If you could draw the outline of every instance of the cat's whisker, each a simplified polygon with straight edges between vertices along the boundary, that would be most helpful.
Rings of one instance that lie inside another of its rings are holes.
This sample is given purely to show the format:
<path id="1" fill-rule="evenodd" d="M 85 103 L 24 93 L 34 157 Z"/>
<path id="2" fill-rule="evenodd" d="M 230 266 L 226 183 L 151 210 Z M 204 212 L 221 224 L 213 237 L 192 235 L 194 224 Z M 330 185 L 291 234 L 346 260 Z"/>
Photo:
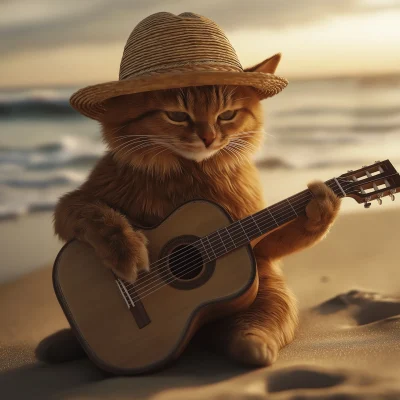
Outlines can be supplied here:
<path id="1" fill-rule="evenodd" d="M 148 138 L 146 137 L 130 137 L 128 136 L 124 138 L 119 138 L 112 140 L 114 141 L 125 140 L 125 143 L 131 141 L 140 140 L 144 140 Z"/>
<path id="2" fill-rule="evenodd" d="M 118 150 L 119 153 L 125 157 L 126 157 L 131 154 L 137 150 L 138 150 L 145 147 L 151 146 L 152 144 L 148 142 L 144 142 L 146 143 L 141 143 L 134 145 L 132 148 L 132 143 L 130 143 L 126 146 L 123 148 Z M 126 149 L 124 152 L 122 151 L 125 149 Z"/>
<path id="3" fill-rule="evenodd" d="M 163 145 L 167 147 L 172 144 L 173 145 L 180 145 L 183 143 L 174 138 L 170 138 L 166 140 L 161 139 L 151 140 L 155 143 Z"/>
<path id="4" fill-rule="evenodd" d="M 163 150 L 164 150 L 167 148 L 159 145 L 156 146 L 152 146 L 151 148 L 140 154 L 142 157 L 142 158 L 146 156 L 148 154 L 155 150 L 157 150 L 161 148 Z"/>
<path id="5" fill-rule="evenodd" d="M 255 153 L 255 150 L 251 148 L 237 145 L 234 145 L 230 147 L 233 148 L 237 150 L 246 154 L 251 153 Z"/>
<path id="6" fill-rule="evenodd" d="M 248 136 L 246 137 L 235 137 L 230 141 L 235 142 L 239 142 L 243 143 L 254 144 L 250 141 L 248 140 L 244 140 L 248 138 Z"/>
<path id="7" fill-rule="evenodd" d="M 128 141 L 121 144 L 117 146 L 112 149 L 114 151 L 120 151 L 127 147 L 131 146 L 132 144 L 136 144 L 138 141 L 134 139 L 132 139 Z M 143 138 L 142 139 L 143 141 Z"/>
<path id="8" fill-rule="evenodd" d="M 130 135 L 121 135 L 116 138 L 112 139 L 115 141 L 122 140 L 128 138 L 149 138 L 149 139 L 153 137 L 152 135 L 145 135 L 134 134 Z M 169 137 L 169 135 L 156 135 L 158 136 Z"/>
<path id="9" fill-rule="evenodd" d="M 253 152 L 253 149 L 244 147 L 239 145 L 232 145 L 231 148 L 236 150 L 237 151 L 243 156 L 244 156 L 244 151 L 248 151 Z"/>
<path id="10" fill-rule="evenodd" d="M 253 150 L 258 150 L 259 147 L 256 145 L 250 142 L 240 139 L 234 139 L 230 142 L 239 145 L 245 146 L 251 148 L 255 149 Z M 260 144 L 259 142 L 258 145 Z"/>
<path id="11" fill-rule="evenodd" d="M 238 88 L 238 86 L 233 86 L 227 94 L 227 97 L 233 97 L 235 93 Z"/>
<path id="12" fill-rule="evenodd" d="M 259 140 L 256 141 L 256 143 L 254 143 L 248 140 L 245 140 L 241 138 L 237 137 L 230 140 L 231 143 L 239 143 L 244 144 L 255 147 L 256 149 L 259 146 L 261 141 Z"/>
<path id="13" fill-rule="evenodd" d="M 266 132 L 265 130 L 260 130 L 258 131 L 252 131 L 240 132 L 232 134 L 231 136 L 249 136 L 253 133 L 263 133 L 267 136 L 272 136 L 270 137 L 276 138 L 276 136 Z"/>
<path id="14" fill-rule="evenodd" d="M 162 153 L 167 150 L 168 150 L 168 149 L 164 147 L 162 150 L 153 155 L 154 156 L 150 159 L 149 163 L 150 162 L 158 155 Z"/>
<path id="15" fill-rule="evenodd" d="M 236 154 L 240 154 L 242 156 L 241 152 L 239 151 L 243 149 L 237 145 L 234 144 L 234 143 L 230 143 L 225 147 L 231 150 Z"/>
<path id="16" fill-rule="evenodd" d="M 149 147 L 152 149 L 155 147 L 149 144 L 144 144 L 146 145 L 141 145 L 133 147 L 134 148 L 127 149 L 126 154 L 125 152 L 124 157 L 128 158 L 133 154 L 139 150 L 142 149 Z M 139 153 L 139 155 L 142 155 L 144 153 Z"/>
<path id="17" fill-rule="evenodd" d="M 107 132 L 113 133 L 114 134 L 120 131 L 126 127 L 127 127 L 128 124 L 124 124 L 126 125 L 118 126 L 115 128 L 111 129 L 107 129 Z"/>
<path id="18" fill-rule="evenodd" d="M 230 135 L 231 136 L 236 137 L 245 136 L 249 136 L 254 133 L 263 133 L 267 135 L 270 135 L 264 130 L 256 130 L 252 131 L 248 131 L 238 132 L 234 134 Z"/>
<path id="19" fill-rule="evenodd" d="M 236 158 L 239 164 L 241 163 L 241 162 L 237 155 L 236 156 L 236 152 L 233 150 L 235 149 L 229 148 L 226 147 L 225 149 Z"/>
<path id="20" fill-rule="evenodd" d="M 236 140 L 231 140 L 229 144 L 232 147 L 248 148 L 256 150 L 257 148 L 254 144 L 246 142 L 247 141 L 239 142 Z"/>
<path id="21" fill-rule="evenodd" d="M 128 148 L 123 151 L 119 151 L 114 154 L 120 154 L 121 156 L 122 157 L 127 158 L 130 154 L 136 150 L 135 146 L 134 148 L 130 147 Z"/>

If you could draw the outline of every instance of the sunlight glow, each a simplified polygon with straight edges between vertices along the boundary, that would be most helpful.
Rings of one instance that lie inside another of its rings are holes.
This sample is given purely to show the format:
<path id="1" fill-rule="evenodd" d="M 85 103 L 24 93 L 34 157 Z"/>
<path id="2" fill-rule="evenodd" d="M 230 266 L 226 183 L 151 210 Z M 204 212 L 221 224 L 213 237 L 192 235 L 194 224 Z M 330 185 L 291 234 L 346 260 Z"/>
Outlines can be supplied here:
<path id="1" fill-rule="evenodd" d="M 283 60 L 277 72 L 291 79 L 302 77 L 396 73 L 400 73 L 400 36 L 399 32 L 400 10 L 388 10 L 378 12 L 336 17 L 328 21 L 282 30 L 236 31 L 228 35 L 244 67 L 255 64 L 277 52 L 282 52 Z M 102 45 L 85 45 L 21 53 L 15 53 L 3 59 L 0 65 L 0 86 L 47 85 L 90 84 L 118 79 L 119 65 L 124 45 L 122 41 L 117 43 Z"/>

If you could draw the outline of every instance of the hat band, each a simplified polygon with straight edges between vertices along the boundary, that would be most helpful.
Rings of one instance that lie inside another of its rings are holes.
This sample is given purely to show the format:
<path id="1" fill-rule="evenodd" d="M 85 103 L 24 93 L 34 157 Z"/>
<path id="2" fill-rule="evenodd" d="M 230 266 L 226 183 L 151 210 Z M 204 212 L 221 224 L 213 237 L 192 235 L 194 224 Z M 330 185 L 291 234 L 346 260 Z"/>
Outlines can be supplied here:
<path id="1" fill-rule="evenodd" d="M 202 60 L 200 61 L 195 61 L 172 63 L 157 65 L 150 68 L 143 69 L 139 71 L 136 71 L 130 74 L 129 73 L 121 74 L 119 80 L 128 80 L 139 76 L 156 74 L 163 73 L 185 72 L 192 71 L 210 71 L 233 72 L 244 72 L 243 69 L 238 67 L 217 61 L 213 60 Z"/>

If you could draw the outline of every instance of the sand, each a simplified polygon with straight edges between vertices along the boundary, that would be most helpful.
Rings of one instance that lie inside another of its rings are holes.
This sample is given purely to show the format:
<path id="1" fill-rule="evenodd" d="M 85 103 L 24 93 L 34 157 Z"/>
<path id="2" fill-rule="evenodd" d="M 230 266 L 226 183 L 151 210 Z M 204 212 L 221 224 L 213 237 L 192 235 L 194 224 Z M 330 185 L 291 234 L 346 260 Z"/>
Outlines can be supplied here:
<path id="1" fill-rule="evenodd" d="M 68 326 L 53 292 L 51 280 L 51 263 L 60 245 L 51 233 L 51 216 L 47 213 L 0 224 L 2 280 L 7 282 L 0 285 L 0 398 L 9 399 L 151 399 L 155 400 L 232 399 L 400 399 L 400 273 L 398 252 L 400 209 L 393 205 L 365 210 L 360 205 L 354 213 L 345 203 L 355 203 L 349 199 L 344 201 L 344 210 L 326 239 L 314 247 L 284 259 L 284 271 L 290 285 L 298 297 L 301 310 L 301 321 L 296 340 L 282 351 L 276 364 L 270 368 L 250 369 L 239 366 L 222 357 L 191 346 L 175 364 L 156 374 L 137 377 L 108 377 L 86 359 L 53 366 L 44 365 L 35 360 L 34 348 L 43 337 Z M 298 179 L 298 190 L 302 189 L 307 178 Z M 282 185 L 285 179 L 277 173 L 274 178 Z M 36 268 L 45 261 L 47 266 Z"/>

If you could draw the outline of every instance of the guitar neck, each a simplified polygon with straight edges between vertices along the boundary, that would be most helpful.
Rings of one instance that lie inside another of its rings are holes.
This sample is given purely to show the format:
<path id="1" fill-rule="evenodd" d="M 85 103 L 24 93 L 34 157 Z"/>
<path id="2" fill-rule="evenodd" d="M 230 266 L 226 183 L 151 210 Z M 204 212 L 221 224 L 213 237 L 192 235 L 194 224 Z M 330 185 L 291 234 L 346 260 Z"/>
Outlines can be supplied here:
<path id="1" fill-rule="evenodd" d="M 235 222 L 228 226 L 220 229 L 200 239 L 196 247 L 208 261 L 214 260 L 244 245 L 293 220 L 301 215 L 305 215 L 305 208 L 314 195 L 307 189 L 284 200 Z M 345 193 L 336 178 L 325 182 L 334 192 L 339 197 L 345 197 Z"/>

